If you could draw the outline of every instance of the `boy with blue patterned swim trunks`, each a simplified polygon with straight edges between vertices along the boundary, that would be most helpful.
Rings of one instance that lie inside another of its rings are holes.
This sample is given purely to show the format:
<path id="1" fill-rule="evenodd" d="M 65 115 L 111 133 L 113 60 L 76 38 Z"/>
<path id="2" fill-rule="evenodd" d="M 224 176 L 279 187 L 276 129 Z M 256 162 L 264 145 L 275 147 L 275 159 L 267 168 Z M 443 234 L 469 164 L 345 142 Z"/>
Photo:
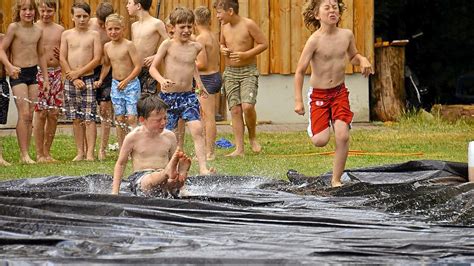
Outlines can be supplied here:
<path id="1" fill-rule="evenodd" d="M 105 24 L 107 33 L 111 41 L 104 45 L 104 63 L 99 80 L 94 84 L 99 88 L 112 66 L 112 83 L 111 98 L 117 121 L 119 125 L 117 128 L 117 134 L 120 148 L 124 139 L 129 127 L 135 128 L 137 125 L 137 103 L 140 96 L 140 83 L 137 77 L 141 70 L 141 60 L 134 43 L 122 37 L 124 28 L 123 17 L 117 14 L 112 14 L 107 17 Z"/>
<path id="2" fill-rule="evenodd" d="M 181 118 L 186 122 L 192 136 L 199 165 L 199 170 L 201 175 L 207 175 L 216 171 L 207 168 L 206 155 L 202 126 L 200 119 L 199 103 L 196 94 L 192 91 L 193 75 L 201 92 L 207 94 L 206 90 L 203 86 L 197 70 L 195 62 L 198 54 L 202 49 L 202 45 L 196 42 L 190 40 L 193 28 L 194 20 L 194 15 L 192 11 L 186 8 L 176 8 L 170 15 L 170 23 L 174 29 L 174 33 L 173 38 L 166 40 L 161 44 L 150 68 L 150 73 L 161 85 L 161 90 L 160 97 L 166 102 L 169 107 L 167 128 L 171 130 L 176 128 L 178 119 Z M 158 67 L 162 62 L 163 64 L 164 75 L 159 74 Z"/>

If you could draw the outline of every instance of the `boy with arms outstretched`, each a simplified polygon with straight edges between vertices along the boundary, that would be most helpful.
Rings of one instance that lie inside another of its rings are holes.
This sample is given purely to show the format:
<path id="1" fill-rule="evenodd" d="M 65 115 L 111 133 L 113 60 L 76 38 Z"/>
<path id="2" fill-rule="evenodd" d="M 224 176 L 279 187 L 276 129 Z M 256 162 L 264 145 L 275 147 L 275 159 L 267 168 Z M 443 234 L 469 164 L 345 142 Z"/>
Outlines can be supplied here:
<path id="1" fill-rule="evenodd" d="M 144 196 L 161 196 L 165 195 L 169 192 L 173 195 L 177 194 L 179 189 L 184 185 L 192 161 L 182 152 L 177 149 L 176 137 L 174 133 L 166 129 L 167 117 L 167 110 L 168 106 L 155 94 L 144 94 L 138 102 L 137 108 L 140 125 L 126 136 L 114 169 L 114 173 L 112 194 L 119 194 L 121 180 L 130 155 L 132 161 L 133 169 L 133 173 L 129 178 L 130 186 L 135 195 Z"/>
<path id="2" fill-rule="evenodd" d="M 170 23 L 174 29 L 174 34 L 172 39 L 167 39 L 161 44 L 150 68 L 150 73 L 161 85 L 161 89 L 160 96 L 170 107 L 168 111 L 168 121 L 167 128 L 171 130 L 175 129 L 180 118 L 184 120 L 189 129 L 194 142 L 195 150 L 199 165 L 200 174 L 205 175 L 210 174 L 216 170 L 207 168 L 204 140 L 200 118 L 200 106 L 196 95 L 193 91 L 193 75 L 202 93 L 207 93 L 203 86 L 197 71 L 195 60 L 202 47 L 199 43 L 190 40 L 194 22 L 194 15 L 192 11 L 186 8 L 176 8 L 170 15 Z M 158 66 L 163 62 L 163 76 L 158 70 Z"/>
<path id="3" fill-rule="evenodd" d="M 210 27 L 211 19 L 211 11 L 206 7 L 202 6 L 195 9 L 194 13 L 196 17 L 196 27 L 198 34 L 195 40 L 200 43 L 203 48 L 198 55 L 196 64 L 203 84 L 209 94 L 207 97 L 200 97 L 201 108 L 203 114 L 202 119 L 204 123 L 206 148 L 206 154 L 207 160 L 215 160 L 215 151 L 216 127 L 215 115 L 216 95 L 221 91 L 222 81 L 220 73 L 220 46 L 218 40 L 211 31 Z"/>
<path id="4" fill-rule="evenodd" d="M 141 69 L 141 60 L 134 44 L 123 37 L 124 27 L 123 17 L 117 14 L 112 14 L 107 17 L 105 24 L 107 33 L 111 41 L 105 44 L 104 49 L 104 62 L 99 80 L 94 83 L 95 87 L 100 87 L 104 79 L 112 66 L 112 82 L 111 97 L 115 113 L 116 119 L 119 124 L 116 128 L 117 132 L 119 146 L 121 147 L 125 136 L 129 127 L 135 128 L 137 124 L 137 103 L 140 96 L 140 83 L 137 77 Z"/>
<path id="5" fill-rule="evenodd" d="M 28 150 L 31 138 L 34 106 L 38 96 L 38 83 L 36 77 L 38 70 L 38 65 L 43 73 L 47 73 L 47 69 L 43 41 L 43 31 L 38 25 L 34 24 L 39 15 L 36 3 L 32 0 L 17 0 L 14 7 L 14 22 L 9 25 L 2 44 L 3 51 L 10 51 L 11 62 L 6 62 L 7 69 L 12 69 L 16 66 L 22 68 L 18 76 L 10 76 L 10 84 L 12 88 L 13 95 L 17 97 L 15 101 L 18 112 L 18 121 L 16 127 L 17 138 L 20 150 L 20 161 L 29 164 L 35 163 L 28 154 Z M 43 89 L 44 93 L 48 93 L 49 89 L 49 80 L 45 75 Z"/>
<path id="6" fill-rule="evenodd" d="M 261 147 L 256 138 L 256 131 L 257 117 L 255 107 L 258 89 L 258 78 L 259 74 L 256 64 L 257 60 L 256 56 L 268 48 L 268 42 L 266 38 L 255 22 L 248 18 L 239 16 L 239 5 L 238 0 L 218 0 L 213 4 L 216 9 L 218 18 L 221 23 L 221 53 L 224 54 L 226 67 L 223 76 L 224 84 L 224 88 L 232 118 L 232 126 L 235 140 L 236 150 L 227 156 L 244 156 L 244 118 L 249 134 L 249 141 L 253 152 L 257 153 L 261 151 Z"/>
<path id="7" fill-rule="evenodd" d="M 336 146 L 331 183 L 332 187 L 338 187 L 342 185 L 341 180 L 348 154 L 349 146 L 349 129 L 353 116 L 349 104 L 349 93 L 344 83 L 345 73 L 346 56 L 350 59 L 351 63 L 360 66 L 363 76 L 368 77 L 373 71 L 372 65 L 366 58 L 359 54 L 356 48 L 354 36 L 350 30 L 337 27 L 342 11 L 343 5 L 342 0 L 313 0 L 307 2 L 303 13 L 305 25 L 312 30 L 316 30 L 310 37 L 306 43 L 299 60 L 295 74 L 294 86 L 295 100 L 295 112 L 303 116 L 305 112 L 302 95 L 302 88 L 304 80 L 304 75 L 308 65 L 311 65 L 310 89 L 308 93 L 309 101 L 310 121 L 308 132 L 314 145 L 321 148 L 326 145 L 330 138 L 330 124 L 333 128 L 335 133 Z"/>
<path id="8" fill-rule="evenodd" d="M 96 94 L 93 87 L 94 79 L 94 75 L 93 70 L 100 62 L 102 54 L 102 48 L 99 33 L 93 30 L 89 29 L 90 7 L 87 3 L 79 2 L 72 6 L 71 11 L 74 23 L 74 28 L 63 32 L 61 39 L 60 56 L 60 63 L 66 78 L 64 86 L 66 117 L 73 120 L 73 130 L 76 146 L 77 154 L 73 161 L 80 161 L 85 159 L 89 161 L 94 161 L 94 150 L 97 132 L 96 126 L 97 110 Z"/>
<path id="9" fill-rule="evenodd" d="M 47 73 L 50 84 L 50 89 L 47 93 L 43 90 L 44 82 L 43 72 L 38 70 L 37 78 L 39 87 L 38 102 L 35 107 L 34 130 L 34 134 L 36 146 L 37 162 L 52 162 L 56 161 L 50 154 L 51 147 L 56 131 L 57 123 L 59 115 L 63 102 L 63 88 L 61 70 L 59 59 L 59 52 L 61 37 L 64 27 L 54 22 L 54 17 L 57 10 L 56 0 L 39 0 L 39 8 L 40 20 L 35 24 L 43 30 L 43 43 L 48 71 Z"/>
<path id="10" fill-rule="evenodd" d="M 151 77 L 149 71 L 150 67 L 158 48 L 162 42 L 168 38 L 165 25 L 162 21 L 150 15 L 149 11 L 153 0 L 128 0 L 127 5 L 128 14 L 132 16 L 137 16 L 138 20 L 132 24 L 131 29 L 132 40 L 140 54 L 140 56 L 143 60 L 143 67 L 139 76 L 142 92 L 151 93 L 157 93 L 157 81 Z"/>

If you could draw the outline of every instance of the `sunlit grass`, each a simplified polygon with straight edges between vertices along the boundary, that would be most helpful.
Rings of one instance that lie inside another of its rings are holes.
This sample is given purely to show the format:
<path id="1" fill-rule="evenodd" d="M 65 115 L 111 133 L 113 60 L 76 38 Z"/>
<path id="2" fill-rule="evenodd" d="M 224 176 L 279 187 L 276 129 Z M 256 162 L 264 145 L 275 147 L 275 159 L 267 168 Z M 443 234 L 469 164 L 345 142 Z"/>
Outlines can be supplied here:
<path id="1" fill-rule="evenodd" d="M 419 114 L 409 114 L 396 123 L 374 123 L 373 127 L 354 128 L 351 132 L 351 138 L 350 149 L 367 152 L 363 155 L 349 156 L 346 168 L 355 168 L 404 162 L 411 160 L 422 160 L 426 159 L 467 162 L 467 148 L 468 142 L 474 140 L 474 123 L 466 121 L 447 122 L 435 117 L 428 118 Z M 284 178 L 288 169 L 295 169 L 308 175 L 318 175 L 331 170 L 333 157 L 328 155 L 320 155 L 319 153 L 334 151 L 334 139 L 325 148 L 316 148 L 312 146 L 306 132 L 284 132 L 282 133 L 259 133 L 259 139 L 264 148 L 262 153 L 257 155 L 249 152 L 242 158 L 233 158 L 223 157 L 232 150 L 217 149 L 217 159 L 208 164 L 218 169 L 219 174 L 228 175 L 262 176 L 276 178 Z M 18 163 L 19 159 L 19 152 L 15 137 L 2 137 L 3 155 L 6 160 L 14 164 L 9 167 L 0 167 L 0 180 L 10 179 L 47 176 L 73 176 L 99 173 L 112 174 L 117 152 L 113 151 L 109 152 L 107 160 L 100 162 L 83 162 L 75 163 L 71 162 L 75 154 L 73 137 L 65 135 L 58 135 L 54 141 L 52 155 L 61 162 L 50 164 L 23 165 Z M 189 134 L 186 138 L 185 149 L 192 157 L 194 153 L 192 141 Z M 190 175 L 198 174 L 197 163 L 193 163 Z M 223 137 L 233 141 L 232 134 L 218 134 L 218 138 Z M 126 174 L 130 174 L 131 168 L 129 163 Z M 32 147 L 31 154 L 35 158 L 34 150 Z M 421 156 L 413 153 L 421 153 Z"/>

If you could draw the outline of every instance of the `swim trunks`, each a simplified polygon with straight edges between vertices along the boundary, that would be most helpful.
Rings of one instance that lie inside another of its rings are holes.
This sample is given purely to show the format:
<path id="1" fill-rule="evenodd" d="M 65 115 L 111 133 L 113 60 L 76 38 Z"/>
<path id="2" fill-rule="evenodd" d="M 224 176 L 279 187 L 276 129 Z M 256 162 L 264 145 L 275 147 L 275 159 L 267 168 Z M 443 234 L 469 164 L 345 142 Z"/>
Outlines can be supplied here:
<path id="1" fill-rule="evenodd" d="M 167 119 L 168 119 L 166 127 L 169 130 L 174 130 L 177 126 L 179 118 L 181 118 L 186 122 L 200 120 L 200 107 L 198 99 L 195 93 L 191 91 L 187 92 L 183 92 L 167 93 L 162 92 L 159 94 L 161 99 L 169 106 L 167 113 Z"/>
<path id="2" fill-rule="evenodd" d="M 9 103 L 10 99 L 9 86 L 5 78 L 0 78 L 0 124 L 5 124 L 7 123 L 8 113 Z"/>
<path id="3" fill-rule="evenodd" d="M 149 69 L 144 67 L 143 67 L 140 74 L 139 73 L 138 79 L 140 80 L 140 84 L 141 92 L 144 93 L 154 94 L 157 93 L 157 89 L 158 83 L 149 73 Z"/>
<path id="4" fill-rule="evenodd" d="M 258 81 L 259 73 L 256 64 L 249 65 L 240 67 L 226 66 L 223 76 L 224 90 L 227 98 L 229 111 L 233 106 L 239 105 L 243 103 L 256 104 L 257 95 L 258 89 Z"/>
<path id="5" fill-rule="evenodd" d="M 112 74 L 112 68 L 110 68 L 110 70 L 99 88 L 96 89 L 96 98 L 98 103 L 111 101 L 111 96 Z M 100 77 L 101 69 L 102 71 L 102 65 L 100 65 L 94 69 L 94 73 L 95 81 L 98 81 Z"/>
<path id="6" fill-rule="evenodd" d="M 201 75 L 200 77 L 204 86 L 210 95 L 211 94 L 215 94 L 219 92 L 220 92 L 222 85 L 222 80 L 221 76 L 219 72 L 215 72 L 217 73 L 206 75 Z"/>
<path id="7" fill-rule="evenodd" d="M 342 84 L 330 89 L 323 89 L 313 88 L 308 91 L 308 101 L 310 116 L 310 123 L 307 130 L 310 137 L 314 136 L 327 128 L 337 120 L 341 120 L 350 126 L 353 118 L 353 113 L 350 109 L 349 98 L 349 92 L 343 82 Z"/>
<path id="8" fill-rule="evenodd" d="M 114 111 L 116 116 L 129 115 L 137 115 L 137 103 L 140 96 L 140 82 L 138 78 L 134 78 L 136 79 L 131 80 L 123 90 L 119 90 L 118 87 L 119 81 L 114 79 L 112 82 L 111 98 L 113 106 Z"/>
<path id="9" fill-rule="evenodd" d="M 160 169 L 158 170 L 143 170 L 132 173 L 128 178 L 129 182 L 129 187 L 133 193 L 137 196 L 154 197 L 163 197 L 165 194 L 161 188 L 157 187 L 154 191 L 150 192 L 144 192 L 141 187 L 141 182 L 144 176 L 157 172 L 161 172 L 162 170 Z"/>
<path id="10" fill-rule="evenodd" d="M 35 84 L 38 84 L 36 76 L 37 78 L 38 67 L 36 66 L 31 66 L 33 67 L 21 68 L 18 79 L 15 79 L 10 77 L 10 86 L 13 87 L 22 83 L 27 85 L 27 86 Z"/>
<path id="11" fill-rule="evenodd" d="M 64 107 L 67 120 L 68 119 L 74 120 L 76 119 L 90 121 L 98 121 L 97 110 L 97 104 L 95 91 L 93 88 L 94 76 L 92 75 L 81 77 L 81 78 L 86 85 L 86 89 L 76 89 L 76 88 L 71 80 L 65 80 L 64 89 Z"/>
<path id="12" fill-rule="evenodd" d="M 38 111 L 52 109 L 56 107 L 61 107 L 63 104 L 63 85 L 61 75 L 61 68 L 59 67 L 54 68 L 53 66 L 48 69 L 48 75 L 50 87 L 50 90 L 46 93 L 43 91 L 44 81 L 42 72 L 39 70 L 37 74 L 38 86 L 38 102 L 35 106 L 35 111 Z"/>

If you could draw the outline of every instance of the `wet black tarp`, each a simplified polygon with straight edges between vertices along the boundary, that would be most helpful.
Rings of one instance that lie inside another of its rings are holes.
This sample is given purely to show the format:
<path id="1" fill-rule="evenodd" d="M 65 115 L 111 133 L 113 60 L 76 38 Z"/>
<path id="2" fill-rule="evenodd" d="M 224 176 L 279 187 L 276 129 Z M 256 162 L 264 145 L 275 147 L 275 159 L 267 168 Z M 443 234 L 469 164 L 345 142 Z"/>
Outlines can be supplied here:
<path id="1" fill-rule="evenodd" d="M 238 177 L 232 176 L 190 177 L 187 184 L 190 195 L 182 199 L 141 198 L 130 195 L 123 181 L 121 196 L 108 195 L 111 187 L 111 175 L 93 175 L 78 177 L 50 177 L 0 182 L 0 255 L 7 263 L 135 263 L 206 264 L 214 263 L 265 264 L 303 264 L 326 263 L 465 263 L 474 262 L 474 238 L 473 217 L 474 183 L 467 183 L 467 164 L 433 161 L 414 161 L 403 164 L 348 170 L 344 176 L 345 186 L 338 189 L 328 188 L 329 174 L 316 177 L 308 177 L 295 171 L 288 171 L 289 183 L 261 177 Z"/>

